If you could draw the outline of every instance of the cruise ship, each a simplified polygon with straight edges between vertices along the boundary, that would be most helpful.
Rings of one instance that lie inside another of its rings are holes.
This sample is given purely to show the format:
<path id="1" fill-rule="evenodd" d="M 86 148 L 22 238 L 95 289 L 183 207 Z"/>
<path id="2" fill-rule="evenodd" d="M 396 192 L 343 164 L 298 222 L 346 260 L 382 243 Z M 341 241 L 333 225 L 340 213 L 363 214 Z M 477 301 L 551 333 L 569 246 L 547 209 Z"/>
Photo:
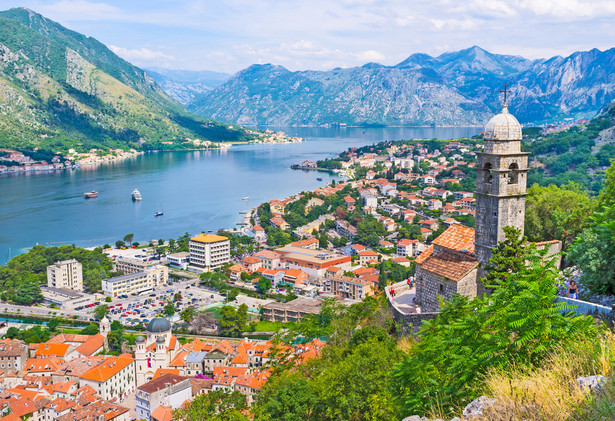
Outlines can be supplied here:
<path id="1" fill-rule="evenodd" d="M 141 194 L 138 189 L 135 189 L 132 193 L 132 198 L 135 202 L 136 201 L 142 200 L 142 198 Z"/>

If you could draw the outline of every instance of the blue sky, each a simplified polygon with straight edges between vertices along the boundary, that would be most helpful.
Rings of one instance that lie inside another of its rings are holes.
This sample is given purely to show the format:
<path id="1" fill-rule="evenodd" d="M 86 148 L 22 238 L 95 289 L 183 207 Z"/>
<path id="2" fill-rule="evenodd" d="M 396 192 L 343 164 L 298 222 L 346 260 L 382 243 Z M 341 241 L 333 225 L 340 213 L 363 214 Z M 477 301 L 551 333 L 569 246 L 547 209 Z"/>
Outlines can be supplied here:
<path id="1" fill-rule="evenodd" d="M 172 69 L 211 70 L 233 73 L 255 63 L 272 63 L 282 65 L 292 70 L 309 69 L 319 70 L 360 65 L 372 61 L 390 65 L 400 62 L 410 54 L 420 52 L 435 55 L 476 45 L 497 53 L 521 55 L 530 58 L 550 57 L 593 48 L 606 49 L 615 46 L 615 0 L 338 0 L 207 0 L 102 0 L 98 1 L 78 0 L 1 0 L 3 8 L 25 6 L 72 29 L 98 39 L 124 58 L 141 67 L 164 67 Z"/>

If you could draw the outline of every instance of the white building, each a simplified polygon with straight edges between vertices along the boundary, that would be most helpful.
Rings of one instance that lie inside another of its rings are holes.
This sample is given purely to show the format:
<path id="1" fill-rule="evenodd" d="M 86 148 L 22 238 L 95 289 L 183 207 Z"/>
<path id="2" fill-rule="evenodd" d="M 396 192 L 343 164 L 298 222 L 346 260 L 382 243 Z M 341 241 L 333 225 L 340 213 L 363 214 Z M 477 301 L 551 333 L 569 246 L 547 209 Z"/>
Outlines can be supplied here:
<path id="1" fill-rule="evenodd" d="M 206 234 L 201 234 L 191 238 L 189 244 L 190 262 L 190 266 L 202 272 L 209 271 L 222 267 L 226 263 L 230 261 L 230 242 L 228 238 L 223 236 Z"/>
<path id="2" fill-rule="evenodd" d="M 118 297 L 122 295 L 127 295 L 136 294 L 155 289 L 162 286 L 168 282 L 168 267 L 160 265 L 154 265 L 141 272 L 131 273 L 111 278 L 106 279 L 101 282 L 102 289 L 104 294 L 111 297 Z"/>
<path id="3" fill-rule="evenodd" d="M 170 254 L 166 256 L 167 263 L 168 263 L 173 267 L 180 268 L 186 270 L 188 266 L 189 262 L 189 252 L 179 252 L 177 253 Z"/>
<path id="4" fill-rule="evenodd" d="M 102 399 L 109 400 L 116 398 L 121 399 L 134 392 L 136 387 L 135 376 L 135 359 L 122 356 L 118 357 L 112 356 L 106 358 L 101 364 L 92 368 L 80 376 L 79 384 L 82 387 L 87 385 L 93 388 Z"/>
<path id="5" fill-rule="evenodd" d="M 192 399 L 192 387 L 189 377 L 182 377 L 171 373 L 167 373 L 138 387 L 136 394 L 136 405 L 137 419 L 150 421 L 153 412 L 160 406 L 175 409 L 180 407 L 185 402 Z"/>
<path id="6" fill-rule="evenodd" d="M 169 368 L 171 361 L 175 358 L 180 347 L 179 340 L 171 333 L 171 325 L 168 319 L 160 317 L 156 317 L 149 322 L 146 329 L 147 337 L 140 336 L 136 338 L 136 349 L 135 353 L 136 363 L 136 382 L 138 387 L 152 380 L 153 376 L 158 369 L 163 368 Z"/>
<path id="7" fill-rule="evenodd" d="M 76 291 L 83 291 L 83 287 L 82 264 L 74 259 L 56 262 L 55 264 L 47 266 L 47 273 L 48 287 L 68 289 Z"/>

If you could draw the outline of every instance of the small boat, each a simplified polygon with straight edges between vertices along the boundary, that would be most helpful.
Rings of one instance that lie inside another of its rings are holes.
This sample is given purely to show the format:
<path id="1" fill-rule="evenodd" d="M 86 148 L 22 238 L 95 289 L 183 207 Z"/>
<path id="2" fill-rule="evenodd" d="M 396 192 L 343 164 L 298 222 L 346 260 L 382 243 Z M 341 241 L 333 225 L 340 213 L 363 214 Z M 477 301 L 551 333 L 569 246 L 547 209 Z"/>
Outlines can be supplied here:
<path id="1" fill-rule="evenodd" d="M 315 179 L 317 179 L 317 181 L 322 181 L 324 180 L 320 177 L 319 177 Z"/>
<path id="2" fill-rule="evenodd" d="M 138 189 L 134 189 L 131 195 L 133 200 L 135 201 L 139 201 L 142 200 L 142 196 Z"/>
<path id="3" fill-rule="evenodd" d="M 92 192 L 88 192 L 84 193 L 84 196 L 86 199 L 95 198 L 98 196 L 98 192 L 96 191 L 90 191 Z"/>
<path id="4" fill-rule="evenodd" d="M 154 213 L 155 218 L 156 217 L 164 215 L 163 214 L 163 212 L 162 211 L 158 211 Z"/>
<path id="5" fill-rule="evenodd" d="M 249 198 L 249 196 L 244 196 L 246 197 L 242 197 L 242 200 L 248 200 Z"/>

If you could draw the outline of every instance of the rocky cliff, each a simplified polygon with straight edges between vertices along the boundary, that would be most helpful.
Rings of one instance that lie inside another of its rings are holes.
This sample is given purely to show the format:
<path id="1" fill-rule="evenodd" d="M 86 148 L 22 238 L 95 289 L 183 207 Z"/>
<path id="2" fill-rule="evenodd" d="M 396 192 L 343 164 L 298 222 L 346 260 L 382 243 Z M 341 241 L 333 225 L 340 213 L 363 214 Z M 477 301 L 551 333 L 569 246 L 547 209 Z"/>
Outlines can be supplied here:
<path id="1" fill-rule="evenodd" d="M 313 125 L 339 123 L 358 125 L 482 125 L 500 107 L 499 91 L 507 81 L 511 91 L 509 98 L 512 112 L 524 123 L 554 120 L 563 117 L 588 117 L 594 115 L 607 102 L 615 98 L 615 50 L 578 52 L 566 57 L 554 57 L 548 60 L 530 60 L 516 56 L 493 54 L 476 46 L 471 48 L 434 57 L 424 54 L 415 54 L 393 67 L 371 62 L 361 67 L 323 71 L 290 71 L 282 67 L 269 64 L 252 66 L 239 72 L 219 87 L 207 92 L 195 95 L 194 100 L 187 105 L 190 110 L 203 116 L 241 124 L 298 125 Z"/>

